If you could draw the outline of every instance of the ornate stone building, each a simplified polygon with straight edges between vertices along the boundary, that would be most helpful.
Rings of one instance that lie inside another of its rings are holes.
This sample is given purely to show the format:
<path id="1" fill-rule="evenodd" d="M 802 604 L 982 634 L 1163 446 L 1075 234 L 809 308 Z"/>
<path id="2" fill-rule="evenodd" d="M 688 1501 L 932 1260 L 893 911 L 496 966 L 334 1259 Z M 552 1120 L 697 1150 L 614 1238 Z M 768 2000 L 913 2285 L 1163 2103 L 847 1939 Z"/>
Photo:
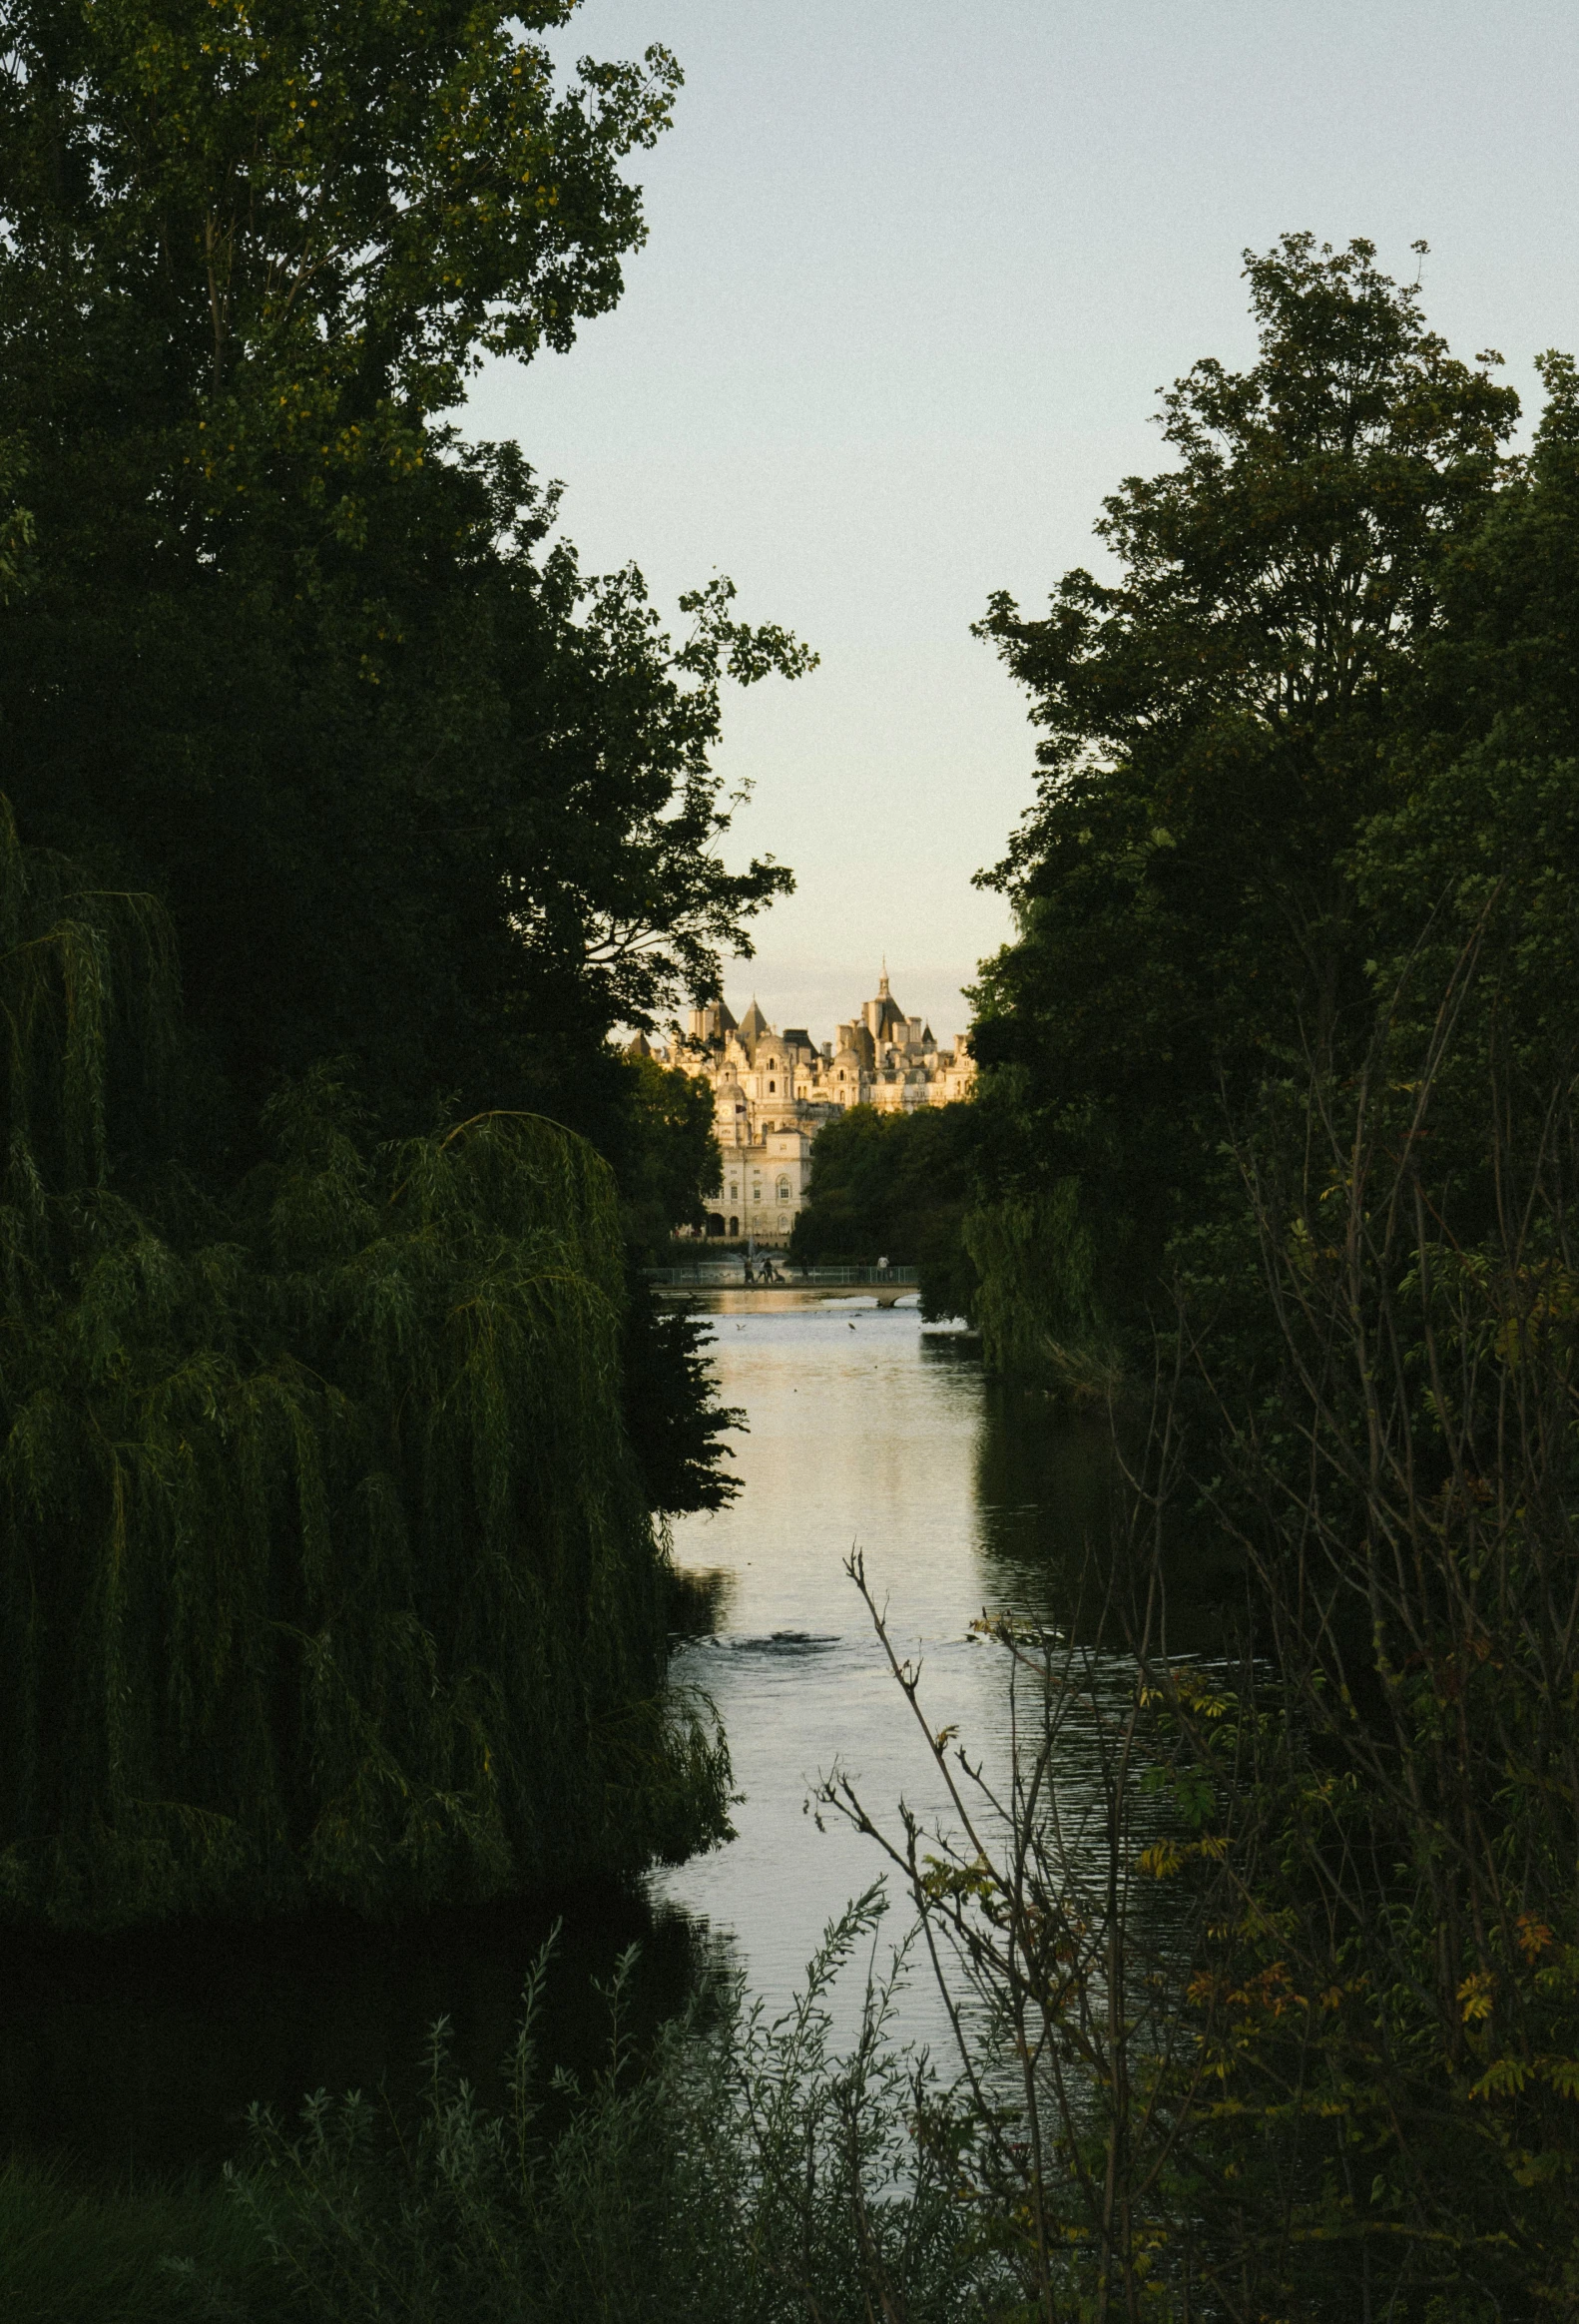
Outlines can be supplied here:
<path id="1" fill-rule="evenodd" d="M 850 1105 L 867 1104 L 888 1112 L 941 1104 L 967 1096 L 975 1073 L 963 1034 L 943 1048 L 920 1017 L 906 1016 L 894 999 L 884 970 L 876 996 L 818 1047 L 803 1028 L 775 1029 L 754 1001 L 738 1023 L 723 1000 L 691 1012 L 687 1037 L 676 1044 L 671 1063 L 707 1081 L 714 1092 L 716 1128 L 723 1155 L 723 1189 L 709 1218 L 707 1233 L 714 1238 L 783 1246 L 806 1197 L 811 1143 L 818 1129 Z"/>

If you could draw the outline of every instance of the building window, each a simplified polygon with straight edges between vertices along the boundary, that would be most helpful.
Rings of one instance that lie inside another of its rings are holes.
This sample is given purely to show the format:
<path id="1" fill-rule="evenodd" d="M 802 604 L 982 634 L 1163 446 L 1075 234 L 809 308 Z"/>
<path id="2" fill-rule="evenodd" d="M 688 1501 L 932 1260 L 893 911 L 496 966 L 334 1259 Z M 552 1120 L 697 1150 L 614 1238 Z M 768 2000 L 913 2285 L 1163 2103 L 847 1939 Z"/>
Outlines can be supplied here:
<path id="1" fill-rule="evenodd" d="M 769 1093 L 774 1093 L 776 1089 L 776 1082 L 771 1078 L 768 1084 Z"/>
<path id="2" fill-rule="evenodd" d="M 788 1203 L 790 1198 L 790 1187 L 788 1179 L 781 1179 L 778 1188 L 778 1198 L 781 1203 Z"/>
<path id="3" fill-rule="evenodd" d="M 780 1231 L 787 1231 L 790 1223 L 786 1215 L 781 1214 L 778 1222 Z"/>
<path id="4" fill-rule="evenodd" d="M 738 1237 L 740 1230 L 738 1217 L 732 1216 L 729 1221 L 729 1236 Z"/>

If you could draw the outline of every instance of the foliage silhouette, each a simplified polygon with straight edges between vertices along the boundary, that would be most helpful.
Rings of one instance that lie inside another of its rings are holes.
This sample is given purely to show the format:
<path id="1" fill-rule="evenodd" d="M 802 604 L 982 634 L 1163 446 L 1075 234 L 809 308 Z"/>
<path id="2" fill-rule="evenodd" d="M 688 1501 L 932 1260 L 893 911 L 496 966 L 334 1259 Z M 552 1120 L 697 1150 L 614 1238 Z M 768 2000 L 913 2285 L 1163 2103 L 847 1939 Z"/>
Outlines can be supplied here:
<path id="1" fill-rule="evenodd" d="M 324 1068 L 278 1095 L 266 1114 L 275 1153 L 220 1202 L 165 1165 L 125 1192 L 111 1164 L 123 1133 L 157 1110 L 180 1051 L 170 927 L 152 900 L 96 891 L 61 863 L 21 849 L 7 815 L 0 864 L 0 986 L 8 1035 L 0 1478 L 6 1509 L 0 1609 L 9 1682 L 0 1719 L 1 1879 L 8 1909 L 95 1928 L 201 1909 L 289 1906 L 318 1895 L 368 1909 L 503 1891 L 555 1873 L 624 1870 L 722 1831 L 728 1760 L 705 1711 L 665 1692 L 666 1565 L 621 1418 L 624 1249 L 612 1174 L 588 1145 L 551 1122 L 497 1113 L 382 1147 L 370 1141 L 346 1089 Z"/>

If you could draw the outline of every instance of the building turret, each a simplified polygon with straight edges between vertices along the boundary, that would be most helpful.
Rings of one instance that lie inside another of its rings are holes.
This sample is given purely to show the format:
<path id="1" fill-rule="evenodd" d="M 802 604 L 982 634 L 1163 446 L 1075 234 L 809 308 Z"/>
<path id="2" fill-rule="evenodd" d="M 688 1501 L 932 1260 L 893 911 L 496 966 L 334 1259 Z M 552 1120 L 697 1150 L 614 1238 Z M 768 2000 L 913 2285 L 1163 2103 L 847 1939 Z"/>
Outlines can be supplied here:
<path id="1" fill-rule="evenodd" d="M 726 1002 L 720 998 L 690 1011 L 688 1023 L 689 1035 L 693 1043 L 704 1046 L 721 1043 L 736 1029 L 736 1021 Z"/>
<path id="2" fill-rule="evenodd" d="M 880 978 L 877 996 L 863 1005 L 862 1022 L 875 1045 L 897 1041 L 902 1044 L 908 1040 L 908 1022 L 891 995 L 889 979 L 884 965 Z"/>
<path id="3" fill-rule="evenodd" d="M 887 1113 L 945 1104 L 968 1095 L 975 1074 L 965 1038 L 941 1051 L 926 1020 L 907 1017 L 894 999 L 884 962 L 877 994 L 855 1017 L 837 1025 L 834 1040 L 817 1047 L 804 1027 L 775 1032 L 755 997 L 738 1025 L 721 999 L 691 1013 L 692 1039 L 675 1051 L 682 1068 L 708 1083 L 714 1095 L 716 1132 L 726 1168 L 717 1210 L 710 1208 L 707 1233 L 717 1239 L 785 1243 L 807 1196 L 811 1146 L 819 1128 L 855 1104 L 869 1104 Z"/>
<path id="4" fill-rule="evenodd" d="M 770 1031 L 770 1026 L 755 997 L 738 1028 L 738 1037 L 750 1056 L 754 1056 L 757 1043 Z"/>
<path id="5" fill-rule="evenodd" d="M 835 1103 L 845 1106 L 858 1102 L 864 1065 L 861 1053 L 852 1042 L 846 1042 L 834 1054 L 828 1065 L 826 1076 L 829 1092 Z"/>

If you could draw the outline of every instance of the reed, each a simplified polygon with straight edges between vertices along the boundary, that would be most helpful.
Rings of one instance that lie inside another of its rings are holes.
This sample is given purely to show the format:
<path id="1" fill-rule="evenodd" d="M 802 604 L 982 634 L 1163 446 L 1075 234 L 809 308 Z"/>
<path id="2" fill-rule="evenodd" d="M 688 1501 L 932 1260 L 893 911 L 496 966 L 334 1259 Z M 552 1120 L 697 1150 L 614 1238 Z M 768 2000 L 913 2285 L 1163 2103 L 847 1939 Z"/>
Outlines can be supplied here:
<path id="1" fill-rule="evenodd" d="M 935 2116 L 938 2094 L 925 2064 L 892 2041 L 895 1978 L 868 1984 L 860 2031 L 845 2055 L 833 2048 L 829 2005 L 833 1983 L 871 1943 L 883 1906 L 874 1890 L 830 1926 L 793 2004 L 774 2022 L 732 1987 L 713 1993 L 638 2057 L 623 2027 L 629 1956 L 608 1989 L 611 2032 L 606 2063 L 585 2085 L 539 2072 L 535 2042 L 544 1961 L 529 1981 L 503 2108 L 488 2109 L 450 2067 L 442 2023 L 432 2033 L 424 2102 L 414 2120 L 397 2120 L 364 2095 L 312 2098 L 295 2128 L 255 2114 L 252 2156 L 230 2174 L 235 2200 L 267 2246 L 302 2315 L 334 2324 L 551 2324 L 572 2316 L 589 2324 L 953 2324 L 994 2313 L 1008 2279 L 959 2202 L 949 2141 L 916 2133 Z"/>

